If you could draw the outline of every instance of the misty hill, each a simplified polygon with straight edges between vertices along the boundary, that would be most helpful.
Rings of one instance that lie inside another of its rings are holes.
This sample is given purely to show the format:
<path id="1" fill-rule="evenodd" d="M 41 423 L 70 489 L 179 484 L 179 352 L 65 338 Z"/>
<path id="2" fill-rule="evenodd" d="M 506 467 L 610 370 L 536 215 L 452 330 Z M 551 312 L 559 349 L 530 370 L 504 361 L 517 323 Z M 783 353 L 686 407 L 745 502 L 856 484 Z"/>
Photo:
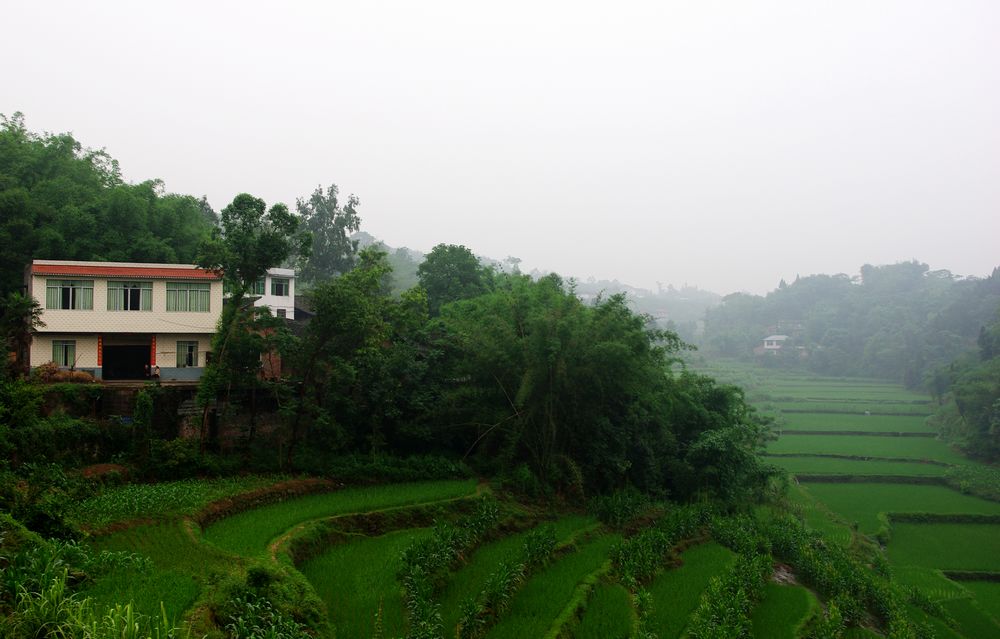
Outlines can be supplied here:
<path id="1" fill-rule="evenodd" d="M 631 309 L 637 312 L 650 315 L 661 327 L 675 329 L 685 340 L 693 340 L 700 332 L 700 326 L 707 310 L 719 304 L 723 298 L 720 294 L 685 285 L 679 289 L 670 284 L 655 291 L 633 286 L 616 280 L 600 280 L 589 278 L 585 280 L 571 280 L 576 293 L 582 300 L 589 301 L 616 294 L 626 294 Z M 358 231 L 350 237 L 358 242 L 359 249 L 371 246 L 377 246 L 386 252 L 393 268 L 392 289 L 396 294 L 417 284 L 417 269 L 426 256 L 423 252 L 407 247 L 392 247 L 366 232 Z M 503 260 L 478 255 L 481 264 L 505 271 L 518 270 L 519 260 L 509 257 Z M 528 273 L 536 280 L 548 274 L 536 269 Z"/>
<path id="2" fill-rule="evenodd" d="M 763 296 L 739 293 L 726 296 L 720 305 L 707 312 L 702 346 L 710 353 L 759 361 L 770 366 L 799 367 L 827 375 L 862 375 L 902 381 L 911 387 L 924 384 L 929 372 L 974 347 L 981 330 L 995 320 L 1000 306 L 1000 267 L 987 278 L 957 276 L 946 270 L 931 271 L 927 265 L 913 261 L 883 266 L 862 265 L 859 278 L 846 275 L 815 275 L 798 279 L 790 285 L 782 281 L 778 288 Z M 775 334 L 786 336 L 779 347 L 763 348 L 762 339 Z"/>

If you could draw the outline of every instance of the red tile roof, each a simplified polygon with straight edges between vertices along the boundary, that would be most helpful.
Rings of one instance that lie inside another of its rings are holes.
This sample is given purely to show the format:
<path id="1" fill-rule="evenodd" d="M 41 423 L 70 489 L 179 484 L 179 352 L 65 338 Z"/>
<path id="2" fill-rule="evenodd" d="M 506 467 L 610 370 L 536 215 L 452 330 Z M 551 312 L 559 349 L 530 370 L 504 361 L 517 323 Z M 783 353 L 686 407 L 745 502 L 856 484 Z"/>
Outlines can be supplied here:
<path id="1" fill-rule="evenodd" d="M 104 277 L 126 278 L 200 280 L 221 280 L 221 274 L 203 269 L 129 266 L 75 265 L 41 264 L 32 264 L 30 273 L 42 275 Z"/>

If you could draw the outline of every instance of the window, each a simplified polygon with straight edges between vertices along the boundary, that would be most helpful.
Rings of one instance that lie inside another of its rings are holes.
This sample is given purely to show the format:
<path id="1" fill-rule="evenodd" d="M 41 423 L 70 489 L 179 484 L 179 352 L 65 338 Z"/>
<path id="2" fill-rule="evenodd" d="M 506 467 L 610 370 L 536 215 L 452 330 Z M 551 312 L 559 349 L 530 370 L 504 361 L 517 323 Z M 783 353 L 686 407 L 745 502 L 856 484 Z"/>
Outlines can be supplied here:
<path id="1" fill-rule="evenodd" d="M 177 344 L 177 368 L 190 367 L 198 367 L 198 341 L 179 341 Z"/>
<path id="2" fill-rule="evenodd" d="M 119 311 L 123 310 L 138 311 L 151 311 L 152 297 L 152 282 L 108 281 L 108 296 L 107 307 L 109 311 Z"/>
<path id="3" fill-rule="evenodd" d="M 254 283 L 253 290 L 253 295 L 263 296 L 265 293 L 265 278 L 260 278 Z"/>
<path id="4" fill-rule="evenodd" d="M 193 312 L 208 312 L 210 308 L 210 284 L 197 282 L 167 282 L 166 311 Z"/>
<path id="5" fill-rule="evenodd" d="M 277 317 L 282 318 L 286 318 L 287 314 L 285 309 L 277 309 Z"/>
<path id="6" fill-rule="evenodd" d="M 53 355 L 52 359 L 58 366 L 75 366 L 76 361 L 75 344 L 75 340 L 53 340 Z"/>
<path id="7" fill-rule="evenodd" d="M 276 296 L 289 296 L 289 279 L 285 278 L 271 278 L 271 295 Z"/>
<path id="8" fill-rule="evenodd" d="M 46 309 L 93 310 L 93 280 L 47 280 L 46 293 Z"/>

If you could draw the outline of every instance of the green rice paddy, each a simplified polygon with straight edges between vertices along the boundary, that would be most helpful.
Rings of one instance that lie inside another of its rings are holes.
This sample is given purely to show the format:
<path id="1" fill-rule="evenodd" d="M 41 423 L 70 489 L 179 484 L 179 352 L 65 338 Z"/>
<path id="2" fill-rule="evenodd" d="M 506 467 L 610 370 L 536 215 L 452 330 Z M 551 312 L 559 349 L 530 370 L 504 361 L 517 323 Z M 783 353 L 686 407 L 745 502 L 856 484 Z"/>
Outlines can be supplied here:
<path id="1" fill-rule="evenodd" d="M 798 631 L 819 605 L 814 595 L 808 590 L 800 586 L 769 583 L 765 587 L 763 597 L 754 610 L 751 616 L 753 635 L 756 639 L 796 639 L 799 635 Z"/>
<path id="2" fill-rule="evenodd" d="M 767 457 L 766 461 L 796 475 L 849 475 L 860 476 L 871 475 L 894 476 L 943 477 L 950 467 L 941 465 L 916 462 L 900 462 L 875 460 L 869 461 L 829 457 Z"/>
<path id="3" fill-rule="evenodd" d="M 937 461 L 950 464 L 968 463 L 967 459 L 941 441 L 931 438 L 882 437 L 870 436 L 819 435 L 787 435 L 768 443 L 767 453 L 816 454 L 831 454 L 864 457 L 877 457 L 899 459 Z"/>
<path id="4" fill-rule="evenodd" d="M 968 581 L 962 583 L 962 586 L 972 594 L 979 604 L 981 609 L 988 614 L 995 620 L 1000 621 L 1000 582 L 980 581 Z"/>
<path id="5" fill-rule="evenodd" d="M 302 564 L 299 569 L 312 584 L 326 606 L 330 623 L 334 626 L 338 637 L 373 637 L 377 617 L 381 611 L 382 626 L 386 637 L 403 636 L 405 628 L 400 585 L 395 577 L 401 566 L 400 554 L 403 550 L 416 540 L 430 535 L 432 529 L 409 529 L 390 533 L 377 537 L 359 537 L 356 541 L 333 546 L 321 555 Z"/>
<path id="6" fill-rule="evenodd" d="M 662 639 L 675 639 L 681 636 L 687 625 L 690 615 L 698 605 L 702 594 L 712 577 L 725 573 L 735 561 L 735 555 L 729 550 L 714 542 L 708 542 L 686 550 L 681 557 L 683 564 L 679 567 L 662 573 L 650 584 L 648 589 L 652 597 L 652 608 L 648 622 L 649 629 Z"/>
<path id="7" fill-rule="evenodd" d="M 628 591 L 619 584 L 602 583 L 595 587 L 579 624 L 573 633 L 574 639 L 629 639 L 636 619 Z"/>
<path id="8" fill-rule="evenodd" d="M 205 539 L 216 546 L 241 556 L 255 556 L 265 552 L 270 542 L 299 523 L 320 518 L 353 513 L 366 512 L 457 498 L 473 494 L 476 489 L 476 480 L 435 481 L 351 488 L 333 492 L 299 497 L 237 514 L 212 524 L 204 532 Z"/>
<path id="9" fill-rule="evenodd" d="M 946 487 L 929 485 L 865 483 L 858 484 L 814 483 L 804 487 L 808 492 L 848 522 L 857 522 L 861 531 L 868 534 L 876 533 L 881 525 L 878 514 L 890 512 L 926 512 L 940 514 L 1000 514 L 1000 503 L 993 502 L 961 494 Z"/>
<path id="10" fill-rule="evenodd" d="M 892 537 L 888 547 L 889 560 L 895 565 L 911 565 L 950 570 L 985 571 L 1000 571 L 1000 525 L 993 524 L 943 523 L 895 523 L 892 527 Z"/>
<path id="11" fill-rule="evenodd" d="M 523 543 L 528 534 L 528 531 L 508 536 L 485 544 L 473 552 L 465 564 L 453 572 L 437 599 L 440 604 L 444 627 L 448 636 L 452 636 L 460 619 L 461 605 L 464 601 L 480 593 L 488 578 L 500 562 L 509 559 L 519 557 Z M 596 519 L 580 516 L 567 516 L 540 526 L 553 526 L 557 542 L 563 542 L 577 532 L 596 525 Z"/>
<path id="12" fill-rule="evenodd" d="M 584 578 L 598 570 L 608 559 L 610 548 L 622 538 L 618 535 L 605 535 L 582 544 L 576 552 L 572 552 L 560 558 L 544 569 L 530 577 L 514 597 L 507 613 L 486 636 L 491 639 L 522 639 L 543 637 L 559 615 L 569 603 L 577 586 Z"/>
<path id="13" fill-rule="evenodd" d="M 926 424 L 926 420 L 919 416 L 834 414 L 830 413 L 793 413 L 785 416 L 784 430 L 817 431 L 835 431 L 933 433 L 933 429 Z"/>
<path id="14" fill-rule="evenodd" d="M 967 637 L 975 638 L 986 637 L 1000 637 L 1000 626 L 994 618 L 983 610 L 977 602 L 969 598 L 948 600 L 942 604 L 947 612 L 958 622 L 960 632 Z"/>

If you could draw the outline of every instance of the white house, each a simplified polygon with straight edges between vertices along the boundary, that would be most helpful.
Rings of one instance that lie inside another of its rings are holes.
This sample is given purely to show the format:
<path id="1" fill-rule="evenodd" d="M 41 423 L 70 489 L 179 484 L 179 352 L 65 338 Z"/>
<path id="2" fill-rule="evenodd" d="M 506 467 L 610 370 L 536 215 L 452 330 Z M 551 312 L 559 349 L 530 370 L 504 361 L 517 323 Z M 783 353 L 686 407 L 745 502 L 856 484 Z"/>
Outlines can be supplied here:
<path id="1" fill-rule="evenodd" d="M 36 366 L 52 361 L 61 367 L 91 372 L 98 379 L 143 379 L 158 366 L 162 380 L 197 380 L 207 362 L 212 338 L 222 310 L 223 290 L 221 275 L 192 265 L 35 260 L 26 268 L 25 279 L 28 292 L 41 306 L 43 325 L 33 338 L 29 353 L 29 365 Z"/>
<path id="2" fill-rule="evenodd" d="M 771 335 L 763 339 L 763 347 L 765 352 L 772 351 L 779 351 L 783 346 L 785 341 L 789 339 L 789 336 L 785 335 Z"/>
<path id="3" fill-rule="evenodd" d="M 279 268 L 270 268 L 264 277 L 257 281 L 251 295 L 260 296 L 254 303 L 255 307 L 268 307 L 274 316 L 289 319 L 294 319 L 295 271 L 291 269 Z"/>

